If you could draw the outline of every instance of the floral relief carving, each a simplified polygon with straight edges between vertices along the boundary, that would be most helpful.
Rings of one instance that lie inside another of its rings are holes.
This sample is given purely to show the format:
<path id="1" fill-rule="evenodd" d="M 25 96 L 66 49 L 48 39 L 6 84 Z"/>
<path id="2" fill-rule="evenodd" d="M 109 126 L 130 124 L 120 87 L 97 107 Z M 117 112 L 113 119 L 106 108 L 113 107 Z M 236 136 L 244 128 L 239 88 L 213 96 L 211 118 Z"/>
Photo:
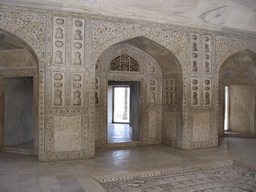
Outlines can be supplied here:
<path id="1" fill-rule="evenodd" d="M 1 12 L 0 15 L 0 28 L 1 28 L 7 31 L 16 35 L 22 39 L 32 47 L 37 54 L 39 58 L 40 59 L 44 59 L 45 49 L 45 42 L 46 20 L 46 16 L 38 14 L 29 13 L 9 12 Z"/>
<path id="2" fill-rule="evenodd" d="M 165 30 L 158 28 L 153 28 L 145 27 L 134 25 L 119 23 L 113 23 L 104 21 L 104 22 L 100 21 L 92 20 L 91 25 L 92 23 L 92 59 L 95 64 L 99 57 L 101 53 L 102 55 L 102 50 L 106 49 L 112 45 L 126 39 L 128 39 L 139 36 L 144 36 L 157 42 L 169 49 L 179 60 L 181 64 L 184 67 L 186 59 L 186 37 L 185 33 L 175 30 Z"/>
<path id="3" fill-rule="evenodd" d="M 246 40 L 238 39 L 223 37 L 225 36 L 217 36 L 216 39 L 216 56 L 217 72 L 218 74 L 221 65 L 228 57 L 240 51 L 244 51 L 244 50 L 248 49 L 256 53 L 256 41 L 250 40 L 252 41 Z"/>

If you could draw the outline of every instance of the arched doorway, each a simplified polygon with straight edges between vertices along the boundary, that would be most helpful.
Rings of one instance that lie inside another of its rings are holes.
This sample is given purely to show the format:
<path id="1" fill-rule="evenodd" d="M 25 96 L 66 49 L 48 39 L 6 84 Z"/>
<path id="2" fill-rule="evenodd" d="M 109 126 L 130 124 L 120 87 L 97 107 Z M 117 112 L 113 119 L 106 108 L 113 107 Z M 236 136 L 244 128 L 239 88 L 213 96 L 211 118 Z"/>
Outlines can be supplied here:
<path id="1" fill-rule="evenodd" d="M 220 136 L 240 136 L 251 137 L 255 136 L 255 98 L 256 62 L 256 55 L 252 52 L 248 50 L 244 50 L 246 51 L 241 51 L 229 57 L 222 65 L 219 72 L 219 89 L 220 98 L 219 96 L 220 110 Z"/>
<path id="2" fill-rule="evenodd" d="M 168 50 L 159 44 L 143 36 L 135 37 L 118 43 L 111 46 L 102 53 L 96 65 L 95 76 L 95 88 L 96 118 L 95 122 L 96 148 L 107 147 L 145 145 L 149 144 L 164 143 L 177 148 L 181 143 L 182 113 L 182 83 L 182 76 L 180 64 L 174 55 Z M 113 114 L 110 114 L 112 110 L 109 110 L 109 102 L 110 98 L 109 93 L 109 85 L 126 85 L 137 82 L 136 93 L 132 94 L 130 98 L 134 97 L 133 100 L 137 102 L 136 106 L 140 109 L 134 110 L 131 106 L 131 119 L 137 118 L 136 123 L 139 127 L 134 130 L 137 134 L 136 139 L 131 138 L 131 142 L 108 143 L 108 125 L 110 118 Z M 130 70 L 120 69 L 125 65 L 129 66 L 124 57 L 128 57 L 127 61 L 134 60 L 138 63 L 139 69 L 130 71 Z M 111 64 L 119 62 L 119 70 L 111 70 Z M 135 110 L 137 114 L 135 116 Z"/>
<path id="3" fill-rule="evenodd" d="M 0 61 L 1 103 L 2 106 L 1 111 L 1 149 L 4 151 L 32 154 L 37 154 L 37 125 L 38 117 L 37 119 L 38 93 L 38 61 L 32 49 L 24 42 L 15 36 L 1 30 L 0 33 L 0 53 L 1 63 Z"/>

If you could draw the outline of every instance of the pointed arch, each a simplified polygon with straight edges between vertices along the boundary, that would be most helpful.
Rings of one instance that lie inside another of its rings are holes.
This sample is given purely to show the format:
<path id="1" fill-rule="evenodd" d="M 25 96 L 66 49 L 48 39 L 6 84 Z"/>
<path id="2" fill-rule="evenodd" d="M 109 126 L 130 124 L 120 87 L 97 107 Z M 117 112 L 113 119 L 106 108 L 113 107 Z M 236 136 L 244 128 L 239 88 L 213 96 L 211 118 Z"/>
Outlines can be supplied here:
<path id="1" fill-rule="evenodd" d="M 218 55 L 218 51 L 216 56 L 217 60 L 217 68 L 216 73 L 219 75 L 220 70 L 223 65 L 226 61 L 227 60 L 234 55 L 235 55 L 240 52 L 246 51 L 251 52 L 255 54 L 256 54 L 256 49 L 254 49 L 251 47 L 242 47 L 244 46 L 240 47 L 239 46 L 237 47 L 236 48 L 231 50 L 222 56 L 220 58 Z"/>
<path id="2" fill-rule="evenodd" d="M 221 136 L 225 135 L 225 130 L 224 121 L 226 117 L 226 129 L 229 131 L 244 132 L 252 134 L 255 134 L 255 114 L 254 105 L 251 104 L 255 102 L 256 69 L 256 53 L 248 49 L 244 49 L 238 48 L 239 51 L 232 50 L 232 55 L 228 54 L 228 55 L 219 66 L 218 71 L 218 80 L 219 88 L 215 90 L 218 91 L 219 97 L 219 105 L 220 109 L 219 114 L 219 135 Z"/>
<path id="3" fill-rule="evenodd" d="M 167 50 L 174 55 L 181 67 L 182 73 L 185 68 L 186 70 L 186 41 L 185 36 L 186 36 L 184 32 L 180 32 L 168 30 L 164 30 L 158 31 L 161 29 L 142 28 L 144 29 L 132 31 L 134 33 L 125 33 L 125 29 L 121 28 L 118 34 L 114 37 L 110 38 L 106 31 L 102 28 L 100 28 L 99 23 L 95 22 L 95 27 L 94 25 L 92 34 L 99 37 L 92 40 L 92 45 L 93 45 L 92 49 L 93 51 L 91 55 L 92 56 L 91 61 L 94 64 L 96 64 L 97 60 L 100 56 L 107 48 L 112 46 L 118 43 L 128 41 L 135 38 L 144 37 L 152 42 L 161 46 Z M 117 27 L 112 23 L 109 25 L 114 25 L 113 28 Z"/>
<path id="4" fill-rule="evenodd" d="M 38 70 L 38 100 L 37 104 L 38 112 L 38 118 L 37 122 L 36 122 L 38 126 L 37 131 L 37 137 L 38 141 L 37 146 L 38 146 L 37 153 L 39 161 L 45 161 L 44 138 L 45 140 L 44 133 L 45 129 L 44 128 L 44 118 L 45 114 L 44 109 L 45 82 L 44 78 L 45 76 L 44 72 L 44 68 L 46 61 L 46 56 L 45 52 L 46 44 L 45 45 L 46 37 L 46 29 L 47 19 L 46 15 L 40 14 L 34 14 L 23 12 L 17 12 L 3 11 L 0 15 L 0 29 L 18 38 L 23 41 L 25 46 L 33 56 L 36 62 L 38 67 L 37 72 Z"/>
<path id="5" fill-rule="evenodd" d="M 183 93 L 183 80 L 182 67 L 178 59 L 173 52 L 164 46 L 153 40 L 146 35 L 138 35 L 138 34 L 133 37 L 117 39 L 119 38 L 111 39 L 107 43 L 99 45 L 102 49 L 96 54 L 100 54 L 98 58 L 93 58 L 95 63 L 97 60 L 95 75 L 98 83 L 99 82 L 105 83 L 103 90 L 99 91 L 97 86 L 97 96 L 103 94 L 105 100 L 107 93 L 107 82 L 110 80 L 133 81 L 141 81 L 143 86 L 142 88 L 143 101 L 144 109 L 148 108 L 148 110 L 142 112 L 142 117 L 143 125 L 149 124 L 149 119 L 155 119 L 159 127 L 157 132 L 163 134 L 154 139 L 149 138 L 148 135 L 149 127 L 140 129 L 144 132 L 141 136 L 141 144 L 150 144 L 162 142 L 162 138 L 167 145 L 173 146 L 178 148 L 182 148 L 182 117 L 183 113 L 182 109 L 183 101 L 182 103 Z M 138 50 L 132 55 L 138 61 L 139 65 L 144 66 L 144 70 L 134 76 L 130 73 L 123 74 L 123 75 L 115 73 L 110 74 L 107 69 L 109 62 L 119 54 L 124 52 L 120 51 L 120 50 L 123 45 L 127 45 L 127 47 L 133 47 L 133 49 Z M 99 135 L 98 141 L 99 147 L 107 145 L 106 140 L 107 130 L 103 127 L 107 127 L 105 122 L 97 120 L 99 124 L 95 121 L 96 127 L 99 127 L 99 133 L 102 133 L 102 136 Z M 140 58 L 139 54 L 144 54 L 150 56 L 156 64 L 152 71 L 147 62 L 151 59 L 138 59 Z M 156 101 L 160 101 L 157 106 L 152 108 L 150 96 L 157 98 Z M 99 117 L 101 113 L 108 111 L 103 109 L 102 102 L 96 108 Z M 164 103 L 163 111 L 160 106 Z M 177 50 L 173 49 L 176 54 Z M 158 95 L 153 91 L 157 91 Z M 103 101 L 103 105 L 107 102 Z M 154 82 L 160 82 L 157 84 Z M 154 85 L 158 85 L 155 88 Z M 100 129 L 105 129 L 106 131 L 102 130 Z M 108 115 L 105 114 L 103 117 Z"/>

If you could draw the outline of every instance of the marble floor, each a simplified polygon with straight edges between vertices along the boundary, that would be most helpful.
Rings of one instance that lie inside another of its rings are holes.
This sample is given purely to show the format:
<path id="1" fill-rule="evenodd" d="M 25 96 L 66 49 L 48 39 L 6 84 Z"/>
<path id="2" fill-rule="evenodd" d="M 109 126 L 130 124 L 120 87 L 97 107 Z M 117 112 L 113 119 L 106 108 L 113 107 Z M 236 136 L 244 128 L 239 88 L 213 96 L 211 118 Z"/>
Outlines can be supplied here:
<path id="1" fill-rule="evenodd" d="M 188 150 L 179 150 L 160 144 L 140 147 L 126 148 L 113 148 L 96 150 L 96 159 L 65 161 L 38 163 L 35 156 L 10 153 L 0 152 L 0 192 L 25 191 L 27 192 L 32 191 L 34 192 L 39 191 L 45 192 L 58 191 L 89 191 L 96 192 L 105 190 L 96 180 L 107 178 L 123 177 L 135 174 L 147 173 L 151 173 L 173 169 L 179 170 L 188 167 L 206 166 L 218 162 L 233 160 L 240 162 L 252 168 L 256 168 L 256 138 L 239 138 L 225 137 L 219 139 L 219 148 Z"/>
<path id="2" fill-rule="evenodd" d="M 108 143 L 116 143 L 127 142 L 131 142 L 132 140 L 132 128 L 129 124 L 117 123 L 111 123 L 113 124 L 108 124 Z"/>

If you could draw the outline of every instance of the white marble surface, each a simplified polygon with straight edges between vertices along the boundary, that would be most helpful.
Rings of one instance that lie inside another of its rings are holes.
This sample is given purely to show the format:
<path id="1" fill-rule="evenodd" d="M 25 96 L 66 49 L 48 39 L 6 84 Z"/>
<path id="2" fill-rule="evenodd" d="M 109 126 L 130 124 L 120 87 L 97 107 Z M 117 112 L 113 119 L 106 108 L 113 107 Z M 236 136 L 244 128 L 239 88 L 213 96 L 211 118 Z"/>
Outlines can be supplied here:
<path id="1" fill-rule="evenodd" d="M 72 10 L 87 11 L 121 17 L 138 18 L 144 18 L 155 21 L 160 22 L 194 26 L 196 25 L 204 27 L 216 27 L 218 28 L 225 27 L 246 30 L 256 32 L 256 1 L 252 0 L 177 0 L 142 0 L 138 1 L 134 0 L 128 0 L 124 1 L 116 0 L 42 0 L 2 0 L 1 3 L 13 5 L 22 5 L 34 7 L 45 7 L 50 8 L 58 7 L 67 10 Z"/>
<path id="2" fill-rule="evenodd" d="M 255 138 L 229 138 L 219 138 L 220 147 L 214 148 L 191 150 L 180 150 L 161 145 L 154 145 L 130 148 L 107 148 L 96 151 L 96 158 L 80 160 L 38 163 L 35 156 L 33 156 L 11 153 L 0 152 L 0 191 L 41 192 L 60 192 L 69 191 L 67 192 L 81 191 L 92 192 L 105 191 L 97 181 L 103 179 L 119 178 L 141 176 L 156 176 L 172 173 L 178 174 L 165 179 L 156 180 L 161 184 L 167 183 L 175 184 L 181 184 L 181 187 L 188 186 L 186 183 L 192 178 L 193 182 L 191 186 L 195 187 L 199 184 L 204 183 L 208 184 L 214 182 L 203 181 L 199 178 L 205 178 L 210 173 L 201 172 L 202 169 L 218 166 L 228 165 L 234 160 L 255 169 L 256 167 L 256 149 L 255 151 L 256 142 Z M 223 175 L 223 179 L 230 177 L 230 173 L 222 170 L 220 172 L 216 172 L 214 176 L 219 177 L 219 173 Z M 198 170 L 190 174 L 185 173 L 195 169 Z M 248 179 L 251 179 L 251 175 L 247 174 Z M 187 189 L 183 191 L 191 191 L 193 190 Z M 239 182 L 245 183 L 243 179 Z M 214 177 L 207 177 L 211 179 Z M 233 170 L 231 173 L 235 173 Z"/>

